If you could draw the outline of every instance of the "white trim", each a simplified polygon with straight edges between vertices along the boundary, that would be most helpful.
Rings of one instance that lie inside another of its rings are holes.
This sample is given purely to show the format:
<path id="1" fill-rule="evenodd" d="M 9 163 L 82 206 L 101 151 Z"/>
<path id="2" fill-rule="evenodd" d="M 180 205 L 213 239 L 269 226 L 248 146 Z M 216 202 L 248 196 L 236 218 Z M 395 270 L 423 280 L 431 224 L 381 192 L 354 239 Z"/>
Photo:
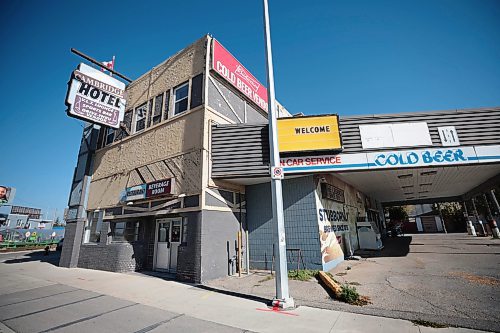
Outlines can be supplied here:
<path id="1" fill-rule="evenodd" d="M 205 206 L 203 210 L 215 211 L 228 212 L 240 212 L 240 209 L 233 208 L 227 207 L 209 206 Z M 242 214 L 243 213 L 246 213 L 246 209 L 241 209 Z"/>
<path id="2" fill-rule="evenodd" d="M 186 82 L 181 84 L 173 89 L 173 116 L 184 113 L 185 112 L 190 110 L 189 104 L 190 102 L 190 88 L 191 78 Z M 175 92 L 180 89 L 186 86 L 187 86 L 188 92 L 187 96 L 179 100 L 177 100 Z M 177 113 L 175 113 L 175 107 L 176 103 L 185 100 L 183 99 L 187 99 L 187 103 L 186 110 L 181 111 Z"/>

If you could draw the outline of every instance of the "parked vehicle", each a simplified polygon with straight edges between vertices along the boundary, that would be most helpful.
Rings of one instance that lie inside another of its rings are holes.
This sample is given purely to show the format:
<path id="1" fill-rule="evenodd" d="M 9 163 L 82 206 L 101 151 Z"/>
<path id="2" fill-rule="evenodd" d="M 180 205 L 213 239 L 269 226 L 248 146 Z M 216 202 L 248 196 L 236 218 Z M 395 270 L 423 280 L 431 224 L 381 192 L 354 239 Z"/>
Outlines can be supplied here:
<path id="1" fill-rule="evenodd" d="M 63 244 L 64 238 L 60 239 L 56 247 L 57 252 L 58 251 L 62 251 Z"/>

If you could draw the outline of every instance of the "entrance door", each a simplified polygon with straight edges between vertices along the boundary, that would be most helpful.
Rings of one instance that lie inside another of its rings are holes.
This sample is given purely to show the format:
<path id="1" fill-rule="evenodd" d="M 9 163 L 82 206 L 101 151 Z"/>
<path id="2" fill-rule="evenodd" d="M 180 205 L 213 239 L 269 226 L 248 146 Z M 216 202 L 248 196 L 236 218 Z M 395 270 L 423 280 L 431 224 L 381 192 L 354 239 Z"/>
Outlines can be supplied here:
<path id="1" fill-rule="evenodd" d="M 156 229 L 157 238 L 156 240 L 155 269 L 163 271 L 174 272 L 176 271 L 178 246 L 180 245 L 181 239 L 181 228 L 182 224 L 180 218 L 176 219 L 158 219 Z"/>
<path id="2" fill-rule="evenodd" d="M 434 216 L 424 216 L 420 218 L 423 226 L 424 232 L 429 233 L 437 233 L 438 231 L 436 223 L 436 220 Z"/>

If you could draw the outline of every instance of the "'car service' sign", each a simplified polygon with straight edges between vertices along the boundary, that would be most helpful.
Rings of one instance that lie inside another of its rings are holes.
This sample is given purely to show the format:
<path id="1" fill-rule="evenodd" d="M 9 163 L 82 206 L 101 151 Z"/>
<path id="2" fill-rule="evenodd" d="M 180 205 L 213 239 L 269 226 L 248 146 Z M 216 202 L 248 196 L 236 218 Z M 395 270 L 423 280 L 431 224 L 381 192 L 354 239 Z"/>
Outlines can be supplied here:
<path id="1" fill-rule="evenodd" d="M 69 116 L 74 117 L 94 123 L 103 125 L 115 128 L 119 128 L 120 124 L 124 116 L 126 100 L 125 99 L 125 84 L 118 80 L 82 63 L 78 67 L 73 73 L 69 84 L 69 88 L 66 101 L 68 107 L 67 112 Z"/>

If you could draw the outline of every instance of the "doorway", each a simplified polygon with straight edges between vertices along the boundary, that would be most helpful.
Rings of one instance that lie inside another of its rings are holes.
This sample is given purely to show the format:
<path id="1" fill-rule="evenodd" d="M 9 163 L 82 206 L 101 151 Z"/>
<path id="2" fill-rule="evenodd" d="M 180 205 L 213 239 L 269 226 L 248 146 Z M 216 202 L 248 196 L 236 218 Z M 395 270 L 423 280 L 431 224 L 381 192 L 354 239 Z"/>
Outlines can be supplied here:
<path id="1" fill-rule="evenodd" d="M 181 218 L 163 218 L 156 220 L 156 235 L 155 258 L 155 270 L 176 273 L 177 259 L 178 248 L 181 242 L 182 220 Z"/>

